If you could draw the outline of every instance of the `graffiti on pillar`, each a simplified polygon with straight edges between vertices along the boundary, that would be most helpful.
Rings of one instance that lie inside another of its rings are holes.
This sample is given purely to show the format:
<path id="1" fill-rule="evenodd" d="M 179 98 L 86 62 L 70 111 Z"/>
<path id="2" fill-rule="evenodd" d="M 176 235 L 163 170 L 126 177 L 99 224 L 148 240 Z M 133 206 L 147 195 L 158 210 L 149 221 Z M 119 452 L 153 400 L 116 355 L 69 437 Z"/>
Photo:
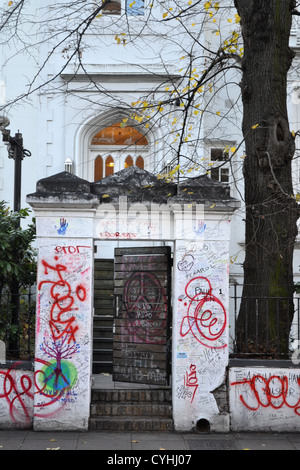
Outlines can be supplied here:
<path id="1" fill-rule="evenodd" d="M 196 365 L 192 364 L 191 364 L 188 372 L 187 370 L 186 373 L 184 377 L 184 386 L 191 389 L 193 393 L 192 392 L 191 404 L 193 401 L 196 393 L 199 386 L 197 375 Z"/>
<path id="2" fill-rule="evenodd" d="M 67 403 L 74 402 L 77 396 L 74 390 L 78 377 L 76 358 L 81 353 L 82 343 L 82 336 L 86 333 L 81 331 L 84 318 L 85 304 L 88 299 L 88 285 L 87 278 L 90 274 L 90 267 L 86 267 L 86 249 L 90 250 L 90 246 L 56 246 L 52 252 L 47 251 L 47 256 L 41 257 L 38 290 L 38 339 L 35 379 L 35 384 L 37 392 L 42 399 L 35 405 L 39 410 L 38 416 L 47 414 L 47 416 L 52 415 Z M 41 299 L 43 295 L 43 304 L 41 307 Z"/>
<path id="3" fill-rule="evenodd" d="M 181 321 L 180 334 L 183 337 L 191 333 L 197 341 L 208 348 L 222 348 L 226 347 L 226 343 L 220 344 L 216 342 L 221 339 L 226 327 L 227 315 L 224 307 L 222 303 L 217 297 L 212 294 L 212 287 L 210 281 L 204 277 L 195 277 L 188 282 L 185 287 L 185 294 L 179 298 L 179 302 L 183 302 L 186 309 L 186 314 Z"/>

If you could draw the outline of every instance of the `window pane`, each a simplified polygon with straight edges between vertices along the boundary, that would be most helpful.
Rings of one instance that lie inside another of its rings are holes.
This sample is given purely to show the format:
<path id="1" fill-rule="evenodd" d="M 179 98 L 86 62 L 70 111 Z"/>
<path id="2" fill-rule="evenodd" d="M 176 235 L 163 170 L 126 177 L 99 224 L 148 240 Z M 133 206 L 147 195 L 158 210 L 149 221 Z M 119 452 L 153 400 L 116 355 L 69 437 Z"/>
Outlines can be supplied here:
<path id="1" fill-rule="evenodd" d="M 138 158 L 137 156 L 136 162 L 136 166 L 142 169 L 144 169 L 144 160 L 140 155 Z"/>
<path id="2" fill-rule="evenodd" d="M 113 174 L 114 172 L 114 161 L 112 157 L 110 156 L 108 156 L 106 160 L 105 169 L 105 176 L 109 176 Z"/>
<path id="3" fill-rule="evenodd" d="M 101 156 L 97 156 L 97 157 L 95 160 L 95 168 L 94 177 L 94 181 L 98 181 L 103 178 L 103 160 Z"/>
<path id="4" fill-rule="evenodd" d="M 91 144 L 94 145 L 140 145 L 145 146 L 149 144 L 147 138 L 136 129 L 130 126 L 122 127 L 120 122 L 113 125 L 108 127 L 107 127 L 96 134 L 93 138 Z"/>
<path id="5" fill-rule="evenodd" d="M 223 149 L 221 148 L 212 148 L 211 151 L 211 161 L 222 161 L 223 159 Z"/>
<path id="6" fill-rule="evenodd" d="M 116 15 L 120 15 L 121 13 L 121 0 L 112 0 L 102 8 L 102 13 L 105 14 Z M 103 2 L 104 4 L 104 1 Z"/>
<path id="7" fill-rule="evenodd" d="M 228 183 L 229 181 L 229 170 L 228 168 L 224 168 L 222 169 L 221 170 L 221 182 Z"/>
<path id="8" fill-rule="evenodd" d="M 144 0 L 126 0 L 126 7 L 125 5 L 127 15 L 133 16 L 144 15 Z"/>
<path id="9" fill-rule="evenodd" d="M 214 180 L 219 181 L 219 169 L 217 168 L 212 168 L 211 171 L 211 178 Z"/>
<path id="10" fill-rule="evenodd" d="M 127 168 L 133 166 L 133 160 L 131 156 L 127 156 L 127 157 L 125 161 L 125 168 Z"/>
<path id="11" fill-rule="evenodd" d="M 211 148 L 211 161 L 227 161 L 229 157 L 229 153 L 223 148 Z"/>

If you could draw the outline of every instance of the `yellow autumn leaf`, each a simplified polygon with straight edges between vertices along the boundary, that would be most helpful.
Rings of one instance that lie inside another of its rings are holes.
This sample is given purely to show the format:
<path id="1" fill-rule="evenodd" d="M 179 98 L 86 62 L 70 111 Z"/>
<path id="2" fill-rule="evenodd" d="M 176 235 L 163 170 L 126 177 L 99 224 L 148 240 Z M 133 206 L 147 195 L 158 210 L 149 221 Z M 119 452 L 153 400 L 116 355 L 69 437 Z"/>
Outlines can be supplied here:
<path id="1" fill-rule="evenodd" d="M 175 174 L 177 171 L 178 173 L 178 171 L 180 167 L 180 165 L 177 165 L 169 174 L 169 176 L 171 176 Z"/>
<path id="2" fill-rule="evenodd" d="M 252 129 L 256 129 L 259 125 L 260 124 L 256 124 L 252 126 Z"/>
<path id="3" fill-rule="evenodd" d="M 108 194 L 104 194 L 103 196 L 102 194 L 102 198 L 108 198 L 110 196 Z"/>

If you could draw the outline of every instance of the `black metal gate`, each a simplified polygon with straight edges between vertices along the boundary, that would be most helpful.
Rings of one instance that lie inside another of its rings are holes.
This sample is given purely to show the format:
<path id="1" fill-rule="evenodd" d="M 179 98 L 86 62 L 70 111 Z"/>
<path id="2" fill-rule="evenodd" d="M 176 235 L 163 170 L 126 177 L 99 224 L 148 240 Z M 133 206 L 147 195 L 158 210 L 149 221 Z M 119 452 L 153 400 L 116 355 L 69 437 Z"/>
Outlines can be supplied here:
<path id="1" fill-rule="evenodd" d="M 170 373 L 170 339 L 171 317 L 170 297 L 171 283 L 171 247 L 147 247 L 143 248 L 115 248 L 115 310 L 113 344 L 113 380 L 118 381 L 162 385 L 168 385 Z"/>

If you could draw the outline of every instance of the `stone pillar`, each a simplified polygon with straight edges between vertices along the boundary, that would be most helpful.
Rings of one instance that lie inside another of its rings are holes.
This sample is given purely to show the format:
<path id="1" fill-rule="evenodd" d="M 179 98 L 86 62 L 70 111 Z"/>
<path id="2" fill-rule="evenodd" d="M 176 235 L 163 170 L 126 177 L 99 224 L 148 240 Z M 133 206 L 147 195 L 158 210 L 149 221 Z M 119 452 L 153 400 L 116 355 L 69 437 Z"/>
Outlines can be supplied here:
<path id="1" fill-rule="evenodd" d="M 27 197 L 28 202 L 34 207 L 37 227 L 38 261 L 37 290 L 36 330 L 34 413 L 33 425 L 35 430 L 88 430 L 90 406 L 92 363 L 93 264 L 93 202 L 89 196 L 89 186 L 81 188 L 87 192 L 77 192 L 81 182 L 77 177 L 74 185 L 73 177 L 64 174 L 63 182 L 58 178 L 57 187 L 61 194 L 56 193 L 54 181 L 50 180 L 51 186 L 51 195 L 49 191 L 49 180 L 38 183 L 38 192 Z"/>
<path id="2" fill-rule="evenodd" d="M 204 220 L 199 220 L 194 228 L 194 236 L 175 241 L 174 266 L 173 330 L 173 415 L 176 431 L 190 431 L 197 428 L 208 431 L 225 432 L 229 430 L 229 415 L 219 408 L 213 393 L 224 384 L 226 368 L 228 361 L 229 326 L 228 321 L 229 277 L 229 248 L 230 224 L 229 217 L 215 211 L 205 212 Z"/>

